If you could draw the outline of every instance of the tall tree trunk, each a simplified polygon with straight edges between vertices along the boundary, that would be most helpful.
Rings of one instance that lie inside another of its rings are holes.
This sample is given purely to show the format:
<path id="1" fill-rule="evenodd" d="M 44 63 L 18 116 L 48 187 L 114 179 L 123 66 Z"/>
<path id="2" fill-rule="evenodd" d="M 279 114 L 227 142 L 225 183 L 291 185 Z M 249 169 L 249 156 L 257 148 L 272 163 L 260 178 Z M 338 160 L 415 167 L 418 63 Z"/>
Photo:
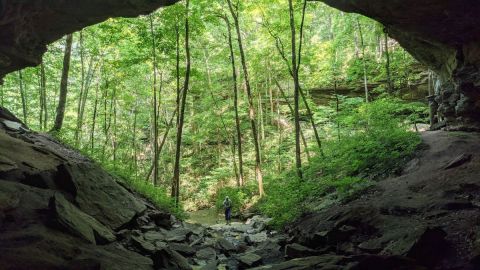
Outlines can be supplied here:
<path id="1" fill-rule="evenodd" d="M 39 102 L 40 108 L 38 117 L 39 125 L 39 130 L 42 130 L 43 128 L 43 113 L 44 115 L 43 108 L 43 104 L 42 85 L 40 68 L 37 69 L 38 81 L 38 92 Z"/>
<path id="2" fill-rule="evenodd" d="M 177 112 L 176 117 L 176 121 L 177 131 L 178 129 L 180 118 L 180 108 L 181 98 L 180 73 L 180 31 L 179 23 L 178 19 L 175 26 L 176 42 L 176 110 Z M 176 198 L 176 180 L 173 176 L 171 185 L 171 196 L 172 198 Z"/>
<path id="3" fill-rule="evenodd" d="M 274 120 L 275 110 L 273 96 L 272 77 L 272 75 L 269 71 L 268 75 L 267 86 L 268 95 L 270 103 L 270 122 L 272 125 L 274 124 Z M 267 62 L 267 69 L 271 71 L 271 67 L 270 62 Z"/>
<path id="4" fill-rule="evenodd" d="M 117 143 L 118 145 L 117 138 L 117 102 L 116 95 L 114 95 L 112 100 L 113 106 L 113 131 L 112 144 L 112 148 L 113 156 L 112 154 L 113 160 L 114 170 L 116 170 L 117 162 Z"/>
<path id="5" fill-rule="evenodd" d="M 179 119 L 179 123 L 177 133 L 176 152 L 174 170 L 174 177 L 173 177 L 175 184 L 175 203 L 178 208 L 180 197 L 180 168 L 181 148 L 185 111 L 187 100 L 187 94 L 189 87 L 190 76 L 191 68 L 191 60 L 189 38 L 189 0 L 186 0 L 186 7 L 185 30 L 185 40 L 186 62 L 186 69 L 184 86 L 182 95 L 180 115 Z"/>
<path id="6" fill-rule="evenodd" d="M 94 138 L 95 134 L 96 122 L 98 106 L 98 95 L 99 87 L 97 84 L 97 87 L 95 91 L 95 95 L 94 108 L 92 119 L 92 126 L 90 136 L 90 152 L 93 153 L 94 147 Z"/>
<path id="7" fill-rule="evenodd" d="M 40 66 L 41 88 L 41 97 L 42 101 L 41 103 L 43 107 L 42 109 L 43 113 L 43 130 L 47 130 L 48 120 L 48 110 L 47 103 L 46 84 L 46 78 L 45 65 L 43 61 L 42 62 Z"/>
<path id="8" fill-rule="evenodd" d="M 19 87 L 21 98 L 22 106 L 23 122 L 26 124 L 24 125 L 28 125 L 27 120 L 27 109 L 25 87 L 23 78 L 23 74 L 21 70 L 19 72 L 18 70 L 19 83 Z"/>
<path id="9" fill-rule="evenodd" d="M 365 102 L 368 103 L 369 101 L 369 95 L 368 82 L 367 75 L 366 58 L 365 49 L 364 38 L 362 29 L 360 21 L 358 16 L 357 15 L 356 19 L 358 31 L 360 39 L 360 43 L 362 51 L 362 60 L 363 66 L 364 80 L 365 98 Z"/>
<path id="10" fill-rule="evenodd" d="M 79 37 L 80 56 L 81 72 L 81 80 L 80 91 L 77 106 L 77 126 L 76 128 L 74 137 L 75 141 L 75 146 L 78 147 L 79 141 L 79 135 L 81 126 L 80 121 L 80 116 L 81 106 L 83 98 L 85 85 L 85 68 L 83 38 L 83 30 L 80 30 Z"/>
<path id="11" fill-rule="evenodd" d="M 259 139 L 260 137 L 260 145 L 262 146 L 263 142 L 265 139 L 265 130 L 263 118 L 263 109 L 262 92 L 260 88 L 257 83 L 257 87 L 258 101 L 258 121 L 260 128 L 259 127 L 260 134 Z M 263 148 L 261 147 L 260 147 L 261 150 Z"/>
<path id="12" fill-rule="evenodd" d="M 321 140 L 319 135 L 317 126 L 313 117 L 313 114 L 308 103 L 307 98 L 302 89 L 299 83 L 298 85 L 298 92 L 299 92 L 307 111 L 308 116 L 311 124 L 320 153 L 323 157 L 324 154 Z M 288 69 L 290 75 L 293 80 L 295 76 L 293 68 L 291 66 L 291 61 L 288 60 L 285 53 L 285 49 L 281 39 L 270 30 L 269 31 L 271 36 L 276 39 L 276 47 L 278 52 L 284 61 Z M 299 77 L 298 75 L 301 64 L 301 60 L 303 40 L 303 33 L 306 10 L 306 6 L 307 2 L 305 0 L 303 3 L 302 16 L 302 20 L 300 30 L 300 39 L 298 53 L 298 63 L 296 67 L 297 72 L 296 76 L 299 82 Z"/>
<path id="13" fill-rule="evenodd" d="M 68 85 L 68 80 L 70 64 L 73 35 L 69 34 L 66 38 L 66 42 L 64 55 L 63 66 L 61 81 L 59 99 L 57 108 L 56 113 L 56 117 L 54 125 L 51 132 L 56 132 L 60 131 L 63 125 L 67 97 Z"/>
<path id="14" fill-rule="evenodd" d="M 278 173 L 281 173 L 283 170 L 281 154 L 282 153 L 281 148 L 282 150 L 283 136 L 283 129 L 280 121 L 281 117 L 280 108 L 280 102 L 278 97 L 277 99 L 277 115 L 278 119 L 277 123 L 278 135 L 278 155 L 277 153 L 278 161 Z"/>
<path id="15" fill-rule="evenodd" d="M 181 94 L 180 77 L 180 33 L 179 24 L 178 21 L 175 28 L 176 34 L 176 90 L 177 88 L 176 95 L 176 100 L 177 112 L 181 111 L 180 110 L 180 98 Z M 176 121 L 177 127 L 179 123 L 180 114 L 178 112 Z"/>
<path id="16" fill-rule="evenodd" d="M 296 45 L 296 28 L 295 23 L 293 1 L 289 0 L 289 13 L 290 17 L 291 39 L 291 56 L 292 68 L 294 84 L 294 111 L 295 133 L 295 150 L 296 164 L 297 174 L 300 179 L 303 177 L 302 174 L 301 150 L 300 143 L 300 127 L 299 106 L 300 88 L 298 67 Z"/>
<path id="17" fill-rule="evenodd" d="M 4 107 L 4 87 L 1 83 L 0 86 L 0 106 Z"/>
<path id="18" fill-rule="evenodd" d="M 85 108 L 88 96 L 92 81 L 93 81 L 93 77 L 96 71 L 99 62 L 94 63 L 94 58 L 93 55 L 90 61 L 83 88 L 82 95 L 80 100 L 80 104 L 77 116 L 77 126 L 75 136 L 76 145 L 79 146 L 78 145 L 81 141 L 82 133 L 82 129 L 84 120 Z"/>
<path id="19" fill-rule="evenodd" d="M 251 124 L 252 132 L 252 136 L 254 141 L 256 164 L 255 169 L 259 192 L 260 197 L 265 195 L 263 184 L 263 178 L 261 166 L 260 148 L 258 140 L 257 124 L 255 118 L 255 108 L 249 79 L 248 66 L 247 68 L 246 58 L 244 50 L 243 45 L 240 28 L 238 15 L 238 8 L 236 12 L 231 0 L 227 0 L 230 12 L 233 18 L 237 34 L 237 38 L 244 75 L 245 85 L 249 106 L 249 116 Z"/>
<path id="20" fill-rule="evenodd" d="M 387 76 L 388 92 L 392 95 L 394 91 L 394 87 L 391 76 L 390 61 L 390 57 L 388 41 L 388 33 L 386 27 L 384 30 L 385 52 L 386 60 L 386 70 Z"/>
<path id="21" fill-rule="evenodd" d="M 105 159 L 106 146 L 108 145 L 110 131 L 112 119 L 113 107 L 113 101 L 115 98 L 116 93 L 116 89 L 114 87 L 113 91 L 112 96 L 110 99 L 110 107 L 111 108 L 107 109 L 108 99 L 108 93 L 109 83 L 107 78 L 104 95 L 105 98 L 104 101 L 104 143 L 102 149 L 102 161 L 106 160 Z"/>
<path id="22" fill-rule="evenodd" d="M 232 37 L 232 33 L 231 29 L 230 22 L 227 16 L 225 14 L 224 19 L 227 26 L 228 42 L 230 54 L 230 58 L 232 70 L 232 79 L 234 98 L 234 105 L 235 117 L 237 141 L 237 147 L 239 163 L 239 182 L 240 186 L 244 186 L 243 156 L 242 149 L 242 141 L 240 121 L 239 115 L 238 102 L 238 92 L 237 71 L 236 64 L 233 46 Z"/>
<path id="23" fill-rule="evenodd" d="M 313 113 L 311 110 L 306 97 L 299 83 L 299 89 L 298 89 L 303 101 L 305 106 L 307 110 L 307 114 L 308 114 L 318 147 L 321 155 L 324 156 L 324 154 L 322 144 L 314 118 Z M 303 44 L 304 36 L 304 29 L 306 12 L 307 4 L 307 0 L 303 0 L 302 16 L 300 30 L 299 46 L 298 53 L 297 79 L 299 82 L 299 70 L 302 62 L 301 61 Z"/>
<path id="24" fill-rule="evenodd" d="M 157 65 L 156 42 L 154 33 L 153 20 L 152 15 L 149 16 L 150 24 L 150 28 L 152 40 L 152 48 L 153 70 L 153 138 L 153 183 L 156 187 L 158 185 L 159 175 L 159 167 L 158 161 L 159 157 L 158 152 L 158 114 L 157 87 Z"/>
<path id="25" fill-rule="evenodd" d="M 40 106 L 39 117 L 39 127 L 42 131 L 46 129 L 46 123 L 47 119 L 46 118 L 47 114 L 46 101 L 45 93 L 46 95 L 46 87 L 45 82 L 46 84 L 45 77 L 45 73 L 43 61 L 40 65 L 38 76 L 39 80 L 39 102 Z"/>
<path id="26" fill-rule="evenodd" d="M 134 119 L 133 122 L 132 142 L 132 150 L 133 168 L 135 176 L 135 180 L 137 180 L 138 176 L 138 165 L 137 150 L 137 146 L 136 142 L 137 138 L 136 136 L 137 130 L 137 114 L 138 116 L 137 102 L 133 110 Z"/>

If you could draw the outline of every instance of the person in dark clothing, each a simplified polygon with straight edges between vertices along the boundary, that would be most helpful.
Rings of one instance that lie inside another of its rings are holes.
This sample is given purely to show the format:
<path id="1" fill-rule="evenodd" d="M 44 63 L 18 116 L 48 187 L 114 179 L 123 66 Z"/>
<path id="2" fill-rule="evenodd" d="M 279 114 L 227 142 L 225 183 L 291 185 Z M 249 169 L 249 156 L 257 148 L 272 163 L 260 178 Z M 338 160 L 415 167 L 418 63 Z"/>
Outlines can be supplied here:
<path id="1" fill-rule="evenodd" d="M 229 197 L 227 196 L 226 196 L 223 202 L 223 204 L 225 211 L 225 216 L 226 224 L 229 225 L 230 223 L 231 217 L 231 213 L 232 203 Z"/>

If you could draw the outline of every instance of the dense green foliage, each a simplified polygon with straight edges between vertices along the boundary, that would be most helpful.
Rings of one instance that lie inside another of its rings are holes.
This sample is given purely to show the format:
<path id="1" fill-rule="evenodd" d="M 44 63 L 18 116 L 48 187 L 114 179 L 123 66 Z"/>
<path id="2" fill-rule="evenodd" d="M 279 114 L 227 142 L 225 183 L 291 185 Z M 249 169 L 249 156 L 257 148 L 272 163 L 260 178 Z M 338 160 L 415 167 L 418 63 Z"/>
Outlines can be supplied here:
<path id="1" fill-rule="evenodd" d="M 306 106 L 300 101 L 300 123 L 306 143 L 302 148 L 305 179 L 297 180 L 290 171 L 295 165 L 295 144 L 293 116 L 289 108 L 293 98 L 292 82 L 285 59 L 291 51 L 288 1 L 263 0 L 259 1 L 238 1 L 240 24 L 251 81 L 266 194 L 257 206 L 267 214 L 276 217 L 278 224 L 291 220 L 305 210 L 307 198 L 319 198 L 335 189 L 340 197 L 349 195 L 358 187 L 366 187 L 369 181 L 391 172 L 410 154 L 418 143 L 418 137 L 407 130 L 412 123 L 425 121 L 425 106 L 421 103 L 405 103 L 401 99 L 420 100 L 426 95 L 426 72 L 393 38 L 385 40 L 382 26 L 366 17 L 340 12 L 318 2 L 308 2 L 306 9 L 302 57 L 299 78 L 323 144 L 324 157 L 317 145 Z M 185 7 L 182 3 L 160 10 L 149 16 L 113 19 L 75 33 L 68 89 L 67 106 L 63 128 L 57 135 L 65 142 L 77 148 L 159 204 L 173 209 L 170 194 L 175 156 L 177 88 L 181 88 L 185 69 Z M 259 201 L 255 180 L 255 154 L 245 91 L 237 41 L 232 42 L 237 66 L 239 97 L 239 116 L 243 153 L 245 186 L 237 188 L 239 169 L 233 96 L 232 70 L 227 35 L 226 16 L 232 22 L 225 1 L 210 1 L 192 0 L 190 14 L 192 65 L 191 87 L 188 92 L 181 169 L 181 200 L 186 211 L 218 205 L 227 194 L 232 198 L 237 212 Z M 41 66 L 10 74 L 0 88 L 0 105 L 12 110 L 34 130 L 49 131 L 52 127 L 57 104 L 65 40 L 51 44 Z M 158 108 L 158 141 L 166 140 L 159 157 L 160 177 L 155 181 L 152 175 L 154 136 L 154 107 Z M 387 92 L 386 49 L 389 49 L 392 90 Z M 300 28 L 303 0 L 294 2 L 297 29 Z M 377 101 L 366 104 L 364 98 L 365 76 L 371 97 Z M 177 50 L 177 36 L 180 65 L 178 86 L 176 68 Z M 154 57 L 157 61 L 157 73 L 155 86 Z M 47 105 L 42 112 L 42 94 Z M 45 95 L 40 91 L 45 80 Z M 159 98 L 154 105 L 154 90 Z M 279 86 L 286 92 L 286 98 L 281 94 Z M 27 108 L 24 116 L 22 106 Z"/>
<path id="2" fill-rule="evenodd" d="M 350 106 L 349 113 L 339 117 L 341 129 L 339 138 L 326 141 L 324 148 L 325 155 L 315 157 L 305 169 L 305 176 L 303 180 L 299 179 L 291 172 L 287 173 L 269 181 L 267 187 L 269 194 L 259 205 L 260 210 L 267 215 L 273 217 L 276 225 L 281 225 L 287 222 L 292 221 L 306 211 L 313 210 L 309 202 L 315 202 L 314 208 L 324 207 L 331 203 L 348 199 L 371 185 L 371 182 L 393 174 L 402 167 L 420 143 L 420 138 L 415 132 L 407 130 L 412 122 L 405 122 L 406 116 L 419 115 L 418 107 L 410 104 L 402 104 L 399 100 L 381 99 L 368 104 L 358 104 Z M 318 201 L 323 201 L 324 204 L 318 205 Z"/>

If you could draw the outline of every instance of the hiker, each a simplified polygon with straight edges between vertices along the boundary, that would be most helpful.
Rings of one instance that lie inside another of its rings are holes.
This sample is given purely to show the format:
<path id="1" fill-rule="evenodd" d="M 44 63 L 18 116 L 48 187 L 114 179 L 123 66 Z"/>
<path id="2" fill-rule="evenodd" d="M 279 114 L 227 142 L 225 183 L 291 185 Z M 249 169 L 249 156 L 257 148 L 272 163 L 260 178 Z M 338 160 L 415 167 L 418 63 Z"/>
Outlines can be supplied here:
<path id="1" fill-rule="evenodd" d="M 223 202 L 223 204 L 225 211 L 225 216 L 226 224 L 229 225 L 230 225 L 231 215 L 232 202 L 228 196 L 226 196 Z"/>

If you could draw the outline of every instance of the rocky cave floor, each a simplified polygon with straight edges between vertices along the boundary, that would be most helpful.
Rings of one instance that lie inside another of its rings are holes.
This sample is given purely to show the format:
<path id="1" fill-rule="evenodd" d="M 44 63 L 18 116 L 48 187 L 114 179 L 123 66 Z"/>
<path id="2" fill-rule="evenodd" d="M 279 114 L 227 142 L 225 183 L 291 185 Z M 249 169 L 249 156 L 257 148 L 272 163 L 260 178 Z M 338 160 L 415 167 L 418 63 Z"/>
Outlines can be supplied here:
<path id="1" fill-rule="evenodd" d="M 46 135 L 29 131 L 16 117 L 0 107 L 0 269 L 182 269 L 399 269 L 480 269 L 480 158 L 479 134 L 441 131 L 422 133 L 424 145 L 400 175 L 380 182 L 350 201 L 303 217 L 284 232 L 272 231 L 267 225 L 268 219 L 256 216 L 244 223 L 222 224 L 206 226 L 181 222 L 134 193 L 88 159 Z"/>

